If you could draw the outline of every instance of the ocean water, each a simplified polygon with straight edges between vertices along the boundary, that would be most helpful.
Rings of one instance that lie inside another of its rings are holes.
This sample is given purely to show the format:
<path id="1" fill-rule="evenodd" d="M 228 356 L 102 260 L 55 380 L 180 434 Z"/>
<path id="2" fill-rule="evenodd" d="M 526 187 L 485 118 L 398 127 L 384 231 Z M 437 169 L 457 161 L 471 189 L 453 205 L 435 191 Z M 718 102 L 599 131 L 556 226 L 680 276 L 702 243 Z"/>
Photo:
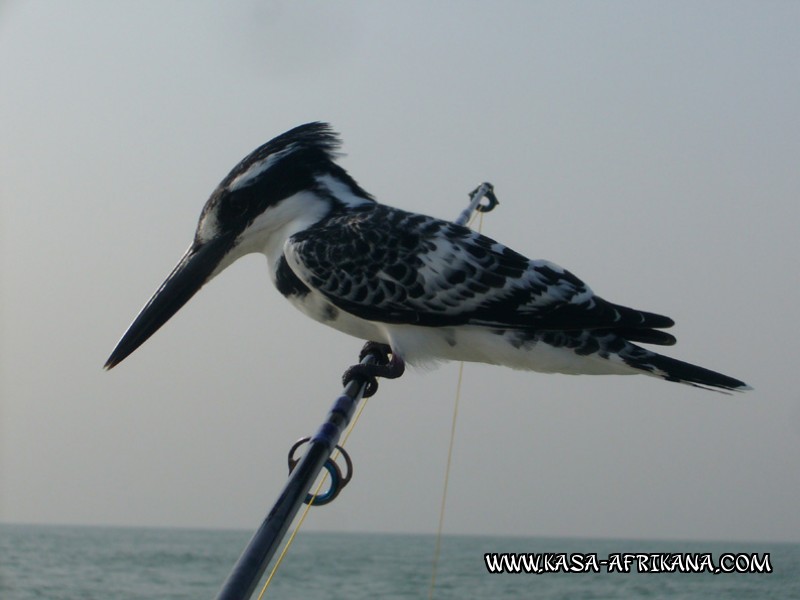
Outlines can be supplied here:
<path id="1" fill-rule="evenodd" d="M 789 544 L 651 541 L 445 536 L 433 598 L 484 598 L 589 599 L 612 598 L 728 599 L 800 599 L 800 544 Z M 214 598 L 250 537 L 250 532 L 88 527 L 38 526 L 0 524 L 0 600 L 179 599 Z M 300 533 L 264 597 L 272 599 L 408 599 L 429 597 L 435 539 L 429 535 Z M 629 572 L 537 573 L 488 573 L 483 554 L 494 552 L 531 553 L 597 553 L 599 559 L 614 553 L 710 553 L 717 562 L 723 553 L 768 554 L 772 573 L 639 573 L 634 565 Z"/>

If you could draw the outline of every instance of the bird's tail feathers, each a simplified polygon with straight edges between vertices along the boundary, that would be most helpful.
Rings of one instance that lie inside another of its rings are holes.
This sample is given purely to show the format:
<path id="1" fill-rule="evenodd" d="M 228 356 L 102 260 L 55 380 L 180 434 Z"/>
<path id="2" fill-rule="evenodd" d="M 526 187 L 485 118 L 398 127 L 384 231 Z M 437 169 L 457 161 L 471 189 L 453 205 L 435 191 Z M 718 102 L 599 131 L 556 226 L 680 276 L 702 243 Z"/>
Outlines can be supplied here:
<path id="1" fill-rule="evenodd" d="M 678 382 L 701 388 L 725 393 L 733 391 L 744 391 L 752 389 L 749 385 L 738 379 L 695 365 L 652 352 L 646 351 L 646 356 L 622 357 L 628 365 L 669 381 Z"/>
<path id="2" fill-rule="evenodd" d="M 670 334 L 659 330 L 646 328 L 642 329 L 636 328 L 617 328 L 612 332 L 628 341 L 659 345 L 670 346 L 676 344 L 676 338 Z"/>

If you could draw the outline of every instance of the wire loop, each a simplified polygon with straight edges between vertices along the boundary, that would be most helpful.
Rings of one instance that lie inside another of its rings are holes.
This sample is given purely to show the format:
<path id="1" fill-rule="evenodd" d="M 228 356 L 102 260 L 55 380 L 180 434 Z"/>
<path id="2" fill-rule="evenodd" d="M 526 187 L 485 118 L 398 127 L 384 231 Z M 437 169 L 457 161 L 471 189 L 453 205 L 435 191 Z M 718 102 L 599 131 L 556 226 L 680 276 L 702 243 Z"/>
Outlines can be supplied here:
<path id="1" fill-rule="evenodd" d="M 333 501 L 350 481 L 353 473 L 353 466 L 352 461 L 348 453 L 340 446 L 336 444 L 336 448 L 344 458 L 346 465 L 346 471 L 344 476 L 341 469 L 335 460 L 330 457 L 326 460 L 323 466 L 327 471 L 330 477 L 330 485 L 326 491 L 315 495 L 307 494 L 304 503 L 316 506 L 323 506 Z M 305 437 L 298 440 L 290 449 L 288 456 L 289 473 L 290 475 L 300 460 L 294 456 L 297 449 L 302 445 L 310 441 L 310 437 Z"/>

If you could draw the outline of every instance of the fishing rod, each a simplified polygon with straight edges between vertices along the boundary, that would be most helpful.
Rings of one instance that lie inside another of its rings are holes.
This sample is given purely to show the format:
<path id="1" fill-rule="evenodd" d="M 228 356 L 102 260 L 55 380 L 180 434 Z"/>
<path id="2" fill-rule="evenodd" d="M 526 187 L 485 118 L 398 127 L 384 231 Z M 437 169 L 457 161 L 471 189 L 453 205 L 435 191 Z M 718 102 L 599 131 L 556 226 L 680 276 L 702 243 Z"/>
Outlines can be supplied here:
<path id="1" fill-rule="evenodd" d="M 290 476 L 277 500 L 240 556 L 217 596 L 216 600 L 246 600 L 250 598 L 302 503 L 321 505 L 331 502 L 347 484 L 352 476 L 352 464 L 348 455 L 338 444 L 342 434 L 349 424 L 359 403 L 363 397 L 372 395 L 377 387 L 375 380 L 356 372 L 332 406 L 326 419 L 313 437 L 301 439 L 293 445 L 289 453 Z M 469 205 L 454 222 L 459 225 L 466 225 L 475 212 L 490 212 L 498 203 L 491 183 L 484 182 L 471 192 Z M 379 364 L 387 359 L 384 352 L 378 344 L 367 343 L 362 351 L 361 365 Z M 324 467 L 332 478 L 328 491 L 314 497 L 309 494 L 311 486 Z M 340 468 L 330 456 L 337 448 L 345 459 L 347 466 L 346 474 L 342 475 Z M 308 443 L 308 448 L 302 458 L 294 459 L 294 453 L 302 443 Z M 483 203 L 484 197 L 488 203 Z"/>

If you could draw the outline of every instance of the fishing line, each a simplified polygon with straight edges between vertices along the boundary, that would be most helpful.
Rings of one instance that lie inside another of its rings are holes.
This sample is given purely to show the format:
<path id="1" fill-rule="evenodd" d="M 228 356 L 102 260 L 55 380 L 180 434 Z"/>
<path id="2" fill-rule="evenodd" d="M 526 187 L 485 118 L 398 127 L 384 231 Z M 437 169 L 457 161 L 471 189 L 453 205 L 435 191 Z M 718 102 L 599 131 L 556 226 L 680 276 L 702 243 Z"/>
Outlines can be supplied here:
<path id="1" fill-rule="evenodd" d="M 328 471 L 325 470 L 321 479 L 315 490 L 313 491 L 311 499 L 306 505 L 295 527 L 284 546 L 273 567 L 260 592 L 257 600 L 262 600 L 277 571 L 305 520 L 314 500 L 319 494 L 323 487 L 328 477 Z M 356 413 L 350 426 L 347 430 L 339 446 L 344 447 L 348 440 L 368 402 L 368 398 L 363 398 L 362 402 Z M 331 455 L 331 460 L 336 461 L 340 454 L 338 447 Z"/>
<path id="2" fill-rule="evenodd" d="M 432 574 L 428 597 L 432 600 L 434 591 L 441 548 L 441 543 L 449 478 L 451 468 L 452 456 L 461 391 L 463 375 L 464 363 L 460 361 L 451 428 L 443 490 L 440 508 L 440 512 L 432 568 Z"/>
<path id="3" fill-rule="evenodd" d="M 464 365 L 463 361 L 459 363 L 459 370 L 455 395 L 454 405 L 444 481 L 436 539 L 434 552 L 434 556 L 432 562 L 432 574 L 429 591 L 429 600 L 433 599 L 439 560 L 441 552 L 441 544 L 449 479 L 451 468 L 456 426 L 461 394 Z M 478 220 L 478 232 L 482 232 L 483 218 L 483 212 L 475 213 L 467 224 L 468 228 L 477 216 Z"/>

